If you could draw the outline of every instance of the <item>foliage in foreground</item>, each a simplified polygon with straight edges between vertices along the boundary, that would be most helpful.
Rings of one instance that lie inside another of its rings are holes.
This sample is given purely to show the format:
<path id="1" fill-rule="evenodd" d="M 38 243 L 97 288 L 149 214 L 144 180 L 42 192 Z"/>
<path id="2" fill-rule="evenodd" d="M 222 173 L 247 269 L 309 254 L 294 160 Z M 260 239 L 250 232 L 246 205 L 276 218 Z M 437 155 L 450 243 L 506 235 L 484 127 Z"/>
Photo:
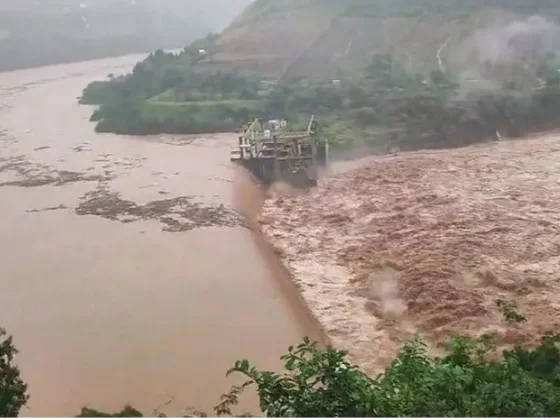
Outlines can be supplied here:
<path id="1" fill-rule="evenodd" d="M 27 386 L 20 377 L 20 372 L 18 368 L 13 362 L 14 357 L 17 353 L 17 350 L 13 344 L 11 336 L 6 336 L 6 331 L 0 327 L 0 417 L 16 417 L 21 409 L 28 401 Z"/>
<path id="2" fill-rule="evenodd" d="M 75 417 L 94 418 L 106 418 L 115 417 L 125 418 L 127 417 L 132 418 L 136 418 L 143 417 L 143 414 L 139 411 L 130 406 L 125 406 L 124 409 L 117 413 L 106 413 L 93 409 L 86 407 L 82 408 L 81 413 Z"/>
<path id="3" fill-rule="evenodd" d="M 238 362 L 232 372 L 244 373 L 257 388 L 262 411 L 269 417 L 400 417 L 406 416 L 439 417 L 523 417 L 558 416 L 560 412 L 560 355 L 557 345 L 558 337 L 546 335 L 538 348 L 529 352 L 520 348 L 504 353 L 500 360 L 491 360 L 484 344 L 480 341 L 459 337 L 452 340 L 446 356 L 440 359 L 428 356 L 425 344 L 418 340 L 406 343 L 392 364 L 378 378 L 371 378 L 347 361 L 346 353 L 330 348 L 322 350 L 307 340 L 284 356 L 286 373 L 281 374 L 257 370 L 246 361 Z"/>
<path id="4" fill-rule="evenodd" d="M 501 358 L 493 359 L 490 355 L 491 346 L 485 341 L 459 337 L 452 340 L 444 357 L 436 358 L 428 355 L 425 344 L 417 340 L 407 342 L 389 367 L 378 377 L 372 378 L 350 363 L 345 352 L 329 348 L 324 349 L 306 339 L 298 347 L 289 349 L 289 353 L 282 357 L 286 371 L 282 373 L 258 370 L 246 361 L 239 361 L 228 374 L 239 373 L 248 378 L 247 382 L 224 396 L 214 412 L 217 416 L 231 415 L 240 395 L 247 387 L 255 386 L 259 395 L 261 411 L 268 417 L 542 417 L 555 417 L 560 415 L 560 352 L 558 346 L 559 336 L 547 335 L 536 349 L 526 350 L 518 347 L 503 353 Z"/>
<path id="5" fill-rule="evenodd" d="M 487 335 L 478 339 L 455 337 L 450 342 L 443 357 L 433 357 L 428 354 L 426 344 L 419 340 L 412 340 L 405 344 L 389 367 L 377 377 L 371 377 L 349 362 L 346 353 L 329 347 L 323 348 L 307 339 L 283 356 L 284 369 L 281 373 L 259 370 L 246 360 L 238 361 L 227 374 L 240 374 L 246 378 L 246 383 L 231 389 L 214 409 L 215 416 L 231 416 L 243 392 L 251 386 L 255 387 L 259 397 L 261 411 L 269 417 L 560 417 L 560 335 L 544 335 L 538 347 L 529 350 L 519 347 L 506 351 L 496 358 L 492 338 Z M 16 351 L 9 337 L 0 343 L 0 416 L 16 416 L 27 400 L 26 386 L 19 377 L 19 370 L 11 364 Z M 77 417 L 142 417 L 142 413 L 128 405 L 121 412 L 110 414 L 85 407 Z M 525 321 L 512 302 L 500 300 L 496 302 L 508 324 L 513 325 Z M 206 417 L 205 413 L 192 411 L 185 417 Z M 159 417 L 165 417 L 160 412 L 154 412 Z M 0 337 L 6 333 L 0 329 Z"/>

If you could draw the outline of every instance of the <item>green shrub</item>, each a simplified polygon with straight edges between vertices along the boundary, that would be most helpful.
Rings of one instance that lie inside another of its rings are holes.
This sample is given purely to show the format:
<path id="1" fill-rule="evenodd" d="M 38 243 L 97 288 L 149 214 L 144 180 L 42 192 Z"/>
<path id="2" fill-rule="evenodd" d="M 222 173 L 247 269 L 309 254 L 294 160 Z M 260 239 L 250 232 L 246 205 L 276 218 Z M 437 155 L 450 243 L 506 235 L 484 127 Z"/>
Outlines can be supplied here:
<path id="1" fill-rule="evenodd" d="M 412 341 L 405 344 L 393 362 L 381 376 L 370 378 L 347 360 L 346 353 L 331 348 L 323 349 L 307 340 L 284 356 L 285 372 L 279 373 L 258 370 L 245 361 L 237 362 L 232 372 L 240 373 L 249 379 L 245 386 L 255 385 L 260 398 L 261 409 L 268 417 L 544 417 L 560 415 L 560 362 L 557 337 L 547 336 L 535 350 L 529 351 L 518 348 L 504 353 L 500 360 L 492 360 L 483 341 L 460 337 L 452 339 L 445 358 L 429 357 L 424 342 Z"/>
<path id="2" fill-rule="evenodd" d="M 290 347 L 287 354 L 281 357 L 285 367 L 279 372 L 258 370 L 246 360 L 238 361 L 226 375 L 240 374 L 247 380 L 222 396 L 214 411 L 217 416 L 232 416 L 242 393 L 250 387 L 255 387 L 259 397 L 261 411 L 269 417 L 560 417 L 560 335 L 546 334 L 535 349 L 527 349 L 517 346 L 496 357 L 492 337 L 488 335 L 475 339 L 461 336 L 452 338 L 445 348 L 444 357 L 434 357 L 428 354 L 426 344 L 417 339 L 406 342 L 390 365 L 379 376 L 371 377 L 349 361 L 346 352 L 329 347 L 324 348 L 306 338 L 298 347 Z M 26 386 L 20 378 L 19 371 L 13 364 L 13 357 L 17 351 L 9 337 L 0 342 L 0 417 L 15 417 L 28 399 Z M 142 413 L 127 405 L 122 411 L 108 414 L 85 406 L 77 417 L 142 417 Z M 499 300 L 497 304 L 507 322 L 513 325 L 527 320 L 519 313 L 514 302 Z M 186 417 L 206 417 L 204 413 L 192 409 Z M 155 416 L 166 417 L 156 409 Z M 5 331 L 0 329 L 0 338 L 5 337 Z"/>
<path id="3" fill-rule="evenodd" d="M 14 357 L 18 352 L 13 343 L 11 336 L 6 336 L 6 331 L 0 327 L 0 417 L 17 417 L 21 409 L 27 402 L 29 397 L 27 393 L 27 386 L 20 377 L 20 370 L 14 363 Z"/>

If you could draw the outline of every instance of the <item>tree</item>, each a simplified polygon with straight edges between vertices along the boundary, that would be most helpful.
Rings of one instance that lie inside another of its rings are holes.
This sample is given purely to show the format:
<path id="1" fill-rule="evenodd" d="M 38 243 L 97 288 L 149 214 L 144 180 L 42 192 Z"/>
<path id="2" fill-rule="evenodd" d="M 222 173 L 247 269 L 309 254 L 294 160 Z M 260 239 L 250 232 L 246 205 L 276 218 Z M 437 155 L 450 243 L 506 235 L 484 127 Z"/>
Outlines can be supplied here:
<path id="1" fill-rule="evenodd" d="M 367 68 L 367 77 L 372 78 L 385 77 L 390 76 L 391 72 L 393 71 L 394 63 L 393 57 L 389 54 L 374 54 L 368 67 Z"/>
<path id="2" fill-rule="evenodd" d="M 367 94 L 360 86 L 354 86 L 349 89 L 348 94 L 348 98 L 350 101 L 350 108 L 361 108 L 366 106 L 368 102 L 368 98 Z"/>
<path id="3" fill-rule="evenodd" d="M 392 89 L 397 87 L 404 88 L 412 82 L 415 83 L 415 78 L 408 74 L 408 73 L 402 64 L 394 59 L 392 55 L 388 54 L 374 54 L 370 63 L 366 70 L 366 77 L 369 81 L 373 82 L 376 89 Z"/>
<path id="4" fill-rule="evenodd" d="M 82 408 L 81 413 L 75 417 L 90 418 L 102 418 L 119 417 L 126 418 L 124 417 L 133 418 L 138 418 L 143 417 L 143 414 L 139 411 L 135 409 L 130 406 L 125 406 L 125 408 L 117 413 L 106 413 L 93 409 L 86 407 Z"/>
<path id="5" fill-rule="evenodd" d="M 247 380 L 241 385 L 237 385 L 224 395 L 214 409 L 216 416 L 233 416 L 241 394 L 252 386 L 256 387 L 262 412 L 269 417 L 559 417 L 560 411 L 560 335 L 545 334 L 536 348 L 530 350 L 517 346 L 496 357 L 493 336 L 486 334 L 478 338 L 455 337 L 447 344 L 443 358 L 428 355 L 426 344 L 417 339 L 406 342 L 396 357 L 383 373 L 375 377 L 370 376 L 349 361 L 346 352 L 329 347 L 324 348 L 306 338 L 299 346 L 288 348 L 288 354 L 282 357 L 284 368 L 282 372 L 262 371 L 253 366 L 246 360 L 238 361 L 227 374 L 242 374 Z M 19 377 L 19 370 L 13 366 L 13 357 L 17 352 L 10 336 L 0 342 L 0 417 L 15 417 L 27 400 L 27 387 Z M 513 301 L 497 300 L 497 305 L 507 323 L 511 326 L 527 321 Z M 77 417 L 142 417 L 143 413 L 127 405 L 122 411 L 115 413 L 106 413 L 85 407 Z M 184 417 L 207 417 L 205 413 L 190 408 Z M 166 417 L 156 408 L 154 416 Z M 5 331 L 0 329 L 0 337 L 5 337 Z"/>
<path id="6" fill-rule="evenodd" d="M 355 133 L 349 125 L 342 121 L 335 120 L 329 122 L 324 125 L 323 129 L 323 133 L 325 137 L 329 140 L 329 144 L 342 147 L 350 145 L 355 141 Z"/>
<path id="7" fill-rule="evenodd" d="M 438 69 L 435 69 L 430 72 L 430 78 L 433 84 L 437 86 L 443 86 L 449 84 L 448 78 L 444 72 Z"/>
<path id="8" fill-rule="evenodd" d="M 375 383 L 356 367 L 349 363 L 344 352 L 330 348 L 320 349 L 317 345 L 306 338 L 297 348 L 290 347 L 288 354 L 282 357 L 286 370 L 284 374 L 257 370 L 245 360 L 236 363 L 234 368 L 229 371 L 228 375 L 235 372 L 248 376 L 249 381 L 244 384 L 243 389 L 254 384 L 259 394 L 261 410 L 269 417 L 362 417 L 368 412 L 368 397 Z"/>
<path id="9" fill-rule="evenodd" d="M 14 365 L 14 357 L 18 352 L 16 348 L 13 344 L 11 336 L 6 336 L 6 331 L 0 327 L 0 417 L 17 417 L 21 408 L 27 403 L 29 397 L 27 393 L 27 386 L 20 377 L 20 371 L 18 367 Z"/>
<path id="10" fill-rule="evenodd" d="M 450 342 L 446 357 L 436 358 L 428 355 L 425 344 L 417 340 L 406 343 L 391 365 L 377 378 L 369 377 L 348 361 L 346 353 L 332 348 L 323 349 L 307 340 L 284 356 L 285 373 L 261 371 L 251 366 L 248 361 L 239 361 L 230 372 L 240 373 L 249 379 L 243 387 L 255 385 L 260 398 L 261 410 L 269 417 L 504 417 L 554 417 L 560 415 L 560 353 L 557 345 L 559 337 L 550 335 L 544 337 L 540 346 L 530 352 L 519 347 L 504 353 L 501 359 L 495 360 L 490 356 L 486 339 L 455 338 Z"/>
<path id="11" fill-rule="evenodd" d="M 291 347 L 288 354 L 282 357 L 285 369 L 283 373 L 261 371 L 251 366 L 247 360 L 237 362 L 228 374 L 240 373 L 249 379 L 244 385 L 233 389 L 234 397 L 222 399 L 222 413 L 231 414 L 230 410 L 223 410 L 223 405 L 235 405 L 239 391 L 252 385 L 256 386 L 262 411 L 269 417 L 556 417 L 560 415 L 560 335 L 547 334 L 542 339 L 541 344 L 531 351 L 518 346 L 510 351 L 503 351 L 501 359 L 493 356 L 492 337 L 484 336 L 476 339 L 465 337 L 454 337 L 447 346 L 445 357 L 430 357 L 423 341 L 415 340 L 406 342 L 391 365 L 380 375 L 374 378 L 370 377 L 349 362 L 346 353 L 329 347 L 323 349 L 306 339 L 296 348 Z M 525 317 L 519 313 L 514 302 L 500 300 L 495 302 L 509 325 L 525 322 Z"/>
<path id="12" fill-rule="evenodd" d="M 349 116 L 350 116 L 364 125 L 370 125 L 375 124 L 378 120 L 378 115 L 372 107 L 361 107 L 363 108 L 354 109 L 349 112 Z"/>

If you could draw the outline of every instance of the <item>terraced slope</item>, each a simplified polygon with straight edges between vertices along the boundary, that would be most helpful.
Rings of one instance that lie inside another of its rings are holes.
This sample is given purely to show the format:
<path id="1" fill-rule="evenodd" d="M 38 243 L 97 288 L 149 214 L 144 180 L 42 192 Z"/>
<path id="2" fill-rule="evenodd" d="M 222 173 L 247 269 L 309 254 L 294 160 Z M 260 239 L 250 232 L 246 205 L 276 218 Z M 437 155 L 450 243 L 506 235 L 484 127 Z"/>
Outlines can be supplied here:
<path id="1" fill-rule="evenodd" d="M 456 62 L 460 65 L 469 58 L 463 56 L 464 45 L 474 34 L 516 21 L 524 21 L 534 15 L 544 16 L 550 22 L 560 22 L 560 3 L 552 0 L 495 0 L 491 1 L 477 0 L 390 0 L 348 0 L 343 2 L 332 0 L 258 0 L 243 12 L 222 35 L 220 43 L 222 52 L 218 57 L 219 62 L 265 70 L 272 75 L 293 78 L 312 75 L 335 77 L 339 72 L 353 72 L 367 66 L 372 53 L 389 53 L 403 62 L 414 72 L 423 73 L 445 66 L 450 62 Z M 538 27 L 546 22 L 532 22 Z"/>

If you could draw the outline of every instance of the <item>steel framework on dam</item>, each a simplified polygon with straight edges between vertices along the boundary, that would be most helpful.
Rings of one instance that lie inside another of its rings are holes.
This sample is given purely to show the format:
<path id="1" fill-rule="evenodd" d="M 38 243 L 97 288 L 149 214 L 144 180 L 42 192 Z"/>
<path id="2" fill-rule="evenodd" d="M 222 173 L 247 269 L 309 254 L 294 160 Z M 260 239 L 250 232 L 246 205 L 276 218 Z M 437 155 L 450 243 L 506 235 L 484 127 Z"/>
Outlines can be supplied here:
<path id="1" fill-rule="evenodd" d="M 267 186 L 278 181 L 284 181 L 297 186 L 313 186 L 317 184 L 319 166 L 326 166 L 328 162 L 328 141 L 320 136 L 320 126 L 317 120 L 312 116 L 305 131 L 296 132 L 286 131 L 284 125 L 274 121 L 267 122 L 268 128 L 257 119 L 251 122 L 238 138 L 239 143 L 231 155 L 231 161 L 238 163 L 245 167 Z"/>

